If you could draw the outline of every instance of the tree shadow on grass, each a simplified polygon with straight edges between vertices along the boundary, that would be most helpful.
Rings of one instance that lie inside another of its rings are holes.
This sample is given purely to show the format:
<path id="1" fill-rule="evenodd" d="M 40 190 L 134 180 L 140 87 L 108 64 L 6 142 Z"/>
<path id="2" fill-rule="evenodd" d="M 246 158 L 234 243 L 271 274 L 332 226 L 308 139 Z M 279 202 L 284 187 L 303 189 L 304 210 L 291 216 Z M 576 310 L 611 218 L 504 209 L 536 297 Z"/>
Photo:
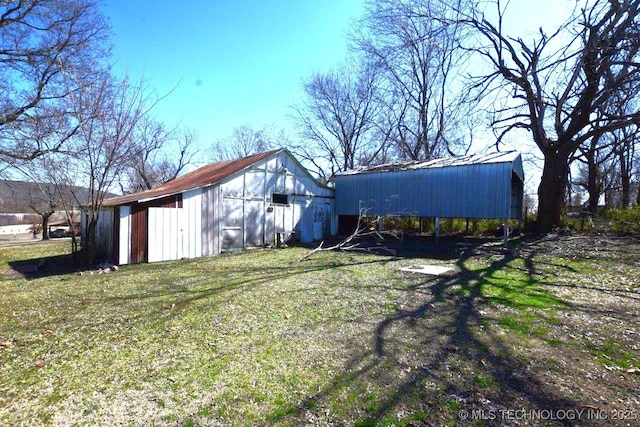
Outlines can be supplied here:
<path id="1" fill-rule="evenodd" d="M 462 252 L 475 253 L 477 249 L 490 243 L 495 243 L 495 239 L 485 238 L 473 239 L 463 246 L 459 246 L 459 238 L 451 238 L 436 244 L 431 239 L 423 237 L 394 242 L 395 246 L 389 246 L 393 253 L 391 256 L 386 249 L 381 249 L 374 240 L 365 252 L 374 255 L 382 255 L 373 259 L 363 260 L 358 256 L 347 262 L 333 262 L 325 259 L 319 260 L 312 258 L 304 261 L 275 266 L 246 266 L 218 269 L 215 264 L 216 257 L 210 259 L 214 262 L 213 268 L 208 264 L 203 268 L 194 268 L 190 272 L 173 277 L 169 275 L 164 275 L 158 279 L 157 289 L 147 289 L 138 293 L 130 293 L 110 298 L 111 302 L 126 304 L 133 300 L 157 300 L 156 311 L 166 313 L 168 309 L 172 309 L 172 315 L 176 315 L 189 304 L 223 295 L 227 301 L 239 296 L 250 288 L 311 273 L 325 273 L 337 269 L 364 267 L 368 265 L 384 264 L 406 258 L 414 259 L 417 254 L 442 261 L 458 260 Z M 161 270 L 174 265 L 175 261 L 170 264 L 162 263 L 143 267 L 152 271 Z M 502 253 L 502 249 L 491 246 L 485 249 Z M 226 255 L 239 257 L 242 253 Z M 381 286 L 387 289 L 390 285 L 386 284 Z M 371 285 L 372 290 L 377 286 Z M 308 289 L 305 285 L 302 289 Z"/>
<path id="2" fill-rule="evenodd" d="M 10 269 L 4 273 L 4 278 L 8 279 L 19 278 L 23 278 L 30 280 L 45 277 L 65 275 L 75 273 L 81 270 L 81 265 L 78 260 L 68 253 L 67 255 L 59 255 L 44 257 L 40 257 L 23 260 L 11 261 L 9 263 Z"/>
<path id="3" fill-rule="evenodd" d="M 149 313 L 153 316 L 162 313 L 170 317 L 178 315 L 181 310 L 196 302 L 207 300 L 212 306 L 233 300 L 251 289 L 258 289 L 263 285 L 312 273 L 326 273 L 332 270 L 353 267 L 364 267 L 368 265 L 383 264 L 395 261 L 399 258 L 386 257 L 364 260 L 343 262 L 295 263 L 279 266 L 246 266 L 216 269 L 209 266 L 202 269 L 193 269 L 188 273 L 174 277 L 166 276 L 159 279 L 158 285 L 155 289 L 148 287 L 143 291 L 135 293 L 129 293 L 108 298 L 111 303 L 118 304 L 128 304 L 132 301 L 141 300 L 149 301 L 155 312 Z M 306 284 L 302 287 L 307 291 L 310 285 Z"/>
<path id="4" fill-rule="evenodd" d="M 532 368 L 528 360 L 513 351 L 497 330 L 493 330 L 484 311 L 496 304 L 519 310 L 559 307 L 571 308 L 571 304 L 539 288 L 533 273 L 533 258 L 528 261 L 532 273 L 526 280 L 514 283 L 496 281 L 505 267 L 517 257 L 510 251 L 495 259 L 485 268 L 478 269 L 468 266 L 473 251 L 468 250 L 456 262 L 459 272 L 456 276 L 418 281 L 406 290 L 411 293 L 420 290 L 429 296 L 420 302 L 397 310 L 378 322 L 370 333 L 370 342 L 352 342 L 351 355 L 342 368 L 319 392 L 271 413 L 267 418 L 273 423 L 345 423 L 355 425 L 403 424 L 412 425 L 502 425 L 511 423 L 502 418 L 509 411 L 521 409 L 550 411 L 577 410 L 581 408 L 580 402 L 556 389 Z M 558 420 L 559 424 L 573 425 L 576 420 Z"/>

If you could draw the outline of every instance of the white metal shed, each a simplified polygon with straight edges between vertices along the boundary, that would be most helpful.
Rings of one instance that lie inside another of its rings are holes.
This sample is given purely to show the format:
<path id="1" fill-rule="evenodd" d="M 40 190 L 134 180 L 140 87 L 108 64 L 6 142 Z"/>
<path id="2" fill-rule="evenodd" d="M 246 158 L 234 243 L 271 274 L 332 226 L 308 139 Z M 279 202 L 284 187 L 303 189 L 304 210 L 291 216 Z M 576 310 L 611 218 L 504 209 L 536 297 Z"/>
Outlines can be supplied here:
<path id="1" fill-rule="evenodd" d="M 208 165 L 177 178 L 151 190 L 112 198 L 105 201 L 97 230 L 98 246 L 106 256 L 121 264 L 160 261 L 214 255 L 230 250 L 263 247 L 273 243 L 278 235 L 286 242 L 294 231 L 296 238 L 305 243 L 337 233 L 334 193 L 333 189 L 321 184 L 284 148 L 240 159 Z"/>

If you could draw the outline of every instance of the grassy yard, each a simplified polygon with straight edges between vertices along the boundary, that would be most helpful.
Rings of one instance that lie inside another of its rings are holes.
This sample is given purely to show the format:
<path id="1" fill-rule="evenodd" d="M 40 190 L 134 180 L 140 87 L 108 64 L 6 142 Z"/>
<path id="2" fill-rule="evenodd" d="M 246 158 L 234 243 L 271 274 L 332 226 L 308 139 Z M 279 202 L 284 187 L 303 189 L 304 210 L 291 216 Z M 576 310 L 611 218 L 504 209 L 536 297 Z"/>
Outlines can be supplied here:
<path id="1" fill-rule="evenodd" d="M 239 252 L 212 258 L 122 267 L 117 273 L 83 276 L 56 268 L 69 242 L 0 247 L 0 274 L 15 264 L 37 263 L 40 257 L 51 257 L 44 271 L 25 278 L 0 279 L 0 425 L 329 425 L 523 425 L 576 424 L 565 417 L 580 414 L 580 425 L 639 425 L 640 408 L 640 242 L 608 236 L 551 236 L 542 240 L 518 242 L 508 253 L 491 244 L 446 245 L 405 252 L 402 256 L 323 252 L 301 263 L 295 261 L 309 250 L 301 248 Z M 399 272 L 399 268 L 419 264 L 451 265 L 455 272 L 438 277 Z"/>

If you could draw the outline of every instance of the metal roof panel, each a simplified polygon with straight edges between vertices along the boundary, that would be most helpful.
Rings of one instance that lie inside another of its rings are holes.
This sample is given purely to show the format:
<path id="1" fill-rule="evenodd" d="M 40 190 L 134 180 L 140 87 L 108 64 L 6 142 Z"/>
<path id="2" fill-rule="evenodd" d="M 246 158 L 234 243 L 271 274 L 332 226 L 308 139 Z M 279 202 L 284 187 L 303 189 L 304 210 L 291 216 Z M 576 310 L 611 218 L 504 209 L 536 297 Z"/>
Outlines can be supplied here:
<path id="1" fill-rule="evenodd" d="M 234 160 L 210 164 L 199 168 L 191 172 L 176 178 L 149 190 L 106 199 L 103 204 L 104 207 L 117 206 L 136 202 L 153 200 L 162 197 L 168 196 L 203 187 L 216 183 L 231 175 L 273 155 L 286 150 L 283 148 L 278 149 Z"/>
<path id="2" fill-rule="evenodd" d="M 370 173 L 395 171 L 437 168 L 456 166 L 466 166 L 478 164 L 501 163 L 514 162 L 521 154 L 516 151 L 509 151 L 509 152 L 482 154 L 448 158 L 433 159 L 428 161 L 420 160 L 385 164 L 360 168 L 352 170 L 348 170 L 337 175 L 338 176 L 352 175 Z"/>

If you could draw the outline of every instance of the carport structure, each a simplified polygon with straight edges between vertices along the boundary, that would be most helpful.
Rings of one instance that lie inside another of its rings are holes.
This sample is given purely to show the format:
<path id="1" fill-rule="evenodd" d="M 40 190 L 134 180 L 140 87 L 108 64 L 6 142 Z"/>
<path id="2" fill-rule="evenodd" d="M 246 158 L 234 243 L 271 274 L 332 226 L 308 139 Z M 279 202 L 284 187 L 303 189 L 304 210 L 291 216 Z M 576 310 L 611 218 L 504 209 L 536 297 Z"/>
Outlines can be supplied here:
<path id="1" fill-rule="evenodd" d="M 353 218 L 365 213 L 372 216 L 432 217 L 436 219 L 436 234 L 441 218 L 477 218 L 510 220 L 522 218 L 524 175 L 521 154 L 515 150 L 509 152 L 484 154 L 424 161 L 413 161 L 380 165 L 347 171 L 335 177 L 336 213 L 339 217 L 339 223 L 346 224 L 353 222 Z M 507 237 L 507 227 L 505 227 L 505 242 Z"/>

